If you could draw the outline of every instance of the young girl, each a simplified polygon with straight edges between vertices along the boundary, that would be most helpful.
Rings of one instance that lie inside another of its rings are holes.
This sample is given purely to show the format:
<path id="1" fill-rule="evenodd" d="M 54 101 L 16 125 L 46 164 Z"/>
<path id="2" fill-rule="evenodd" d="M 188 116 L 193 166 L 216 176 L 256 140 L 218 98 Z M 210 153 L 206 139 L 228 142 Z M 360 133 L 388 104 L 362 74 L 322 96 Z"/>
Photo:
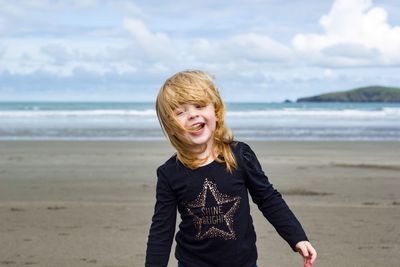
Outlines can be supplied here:
<path id="1" fill-rule="evenodd" d="M 233 135 L 224 123 L 224 106 L 217 89 L 208 75 L 201 71 L 182 71 L 166 80 L 157 97 L 156 110 L 162 129 L 177 153 L 157 169 L 156 203 L 148 238 L 145 267 L 167 267 L 175 231 L 177 208 L 182 218 L 175 238 L 176 242 L 175 256 L 180 267 L 255 267 L 257 259 L 256 236 L 249 207 L 248 192 L 264 216 L 275 228 L 281 237 L 287 241 L 293 251 L 300 253 L 304 259 L 304 266 L 311 266 L 317 255 L 300 224 L 283 199 L 281 195 L 270 183 L 252 149 L 245 143 L 233 140 Z"/>

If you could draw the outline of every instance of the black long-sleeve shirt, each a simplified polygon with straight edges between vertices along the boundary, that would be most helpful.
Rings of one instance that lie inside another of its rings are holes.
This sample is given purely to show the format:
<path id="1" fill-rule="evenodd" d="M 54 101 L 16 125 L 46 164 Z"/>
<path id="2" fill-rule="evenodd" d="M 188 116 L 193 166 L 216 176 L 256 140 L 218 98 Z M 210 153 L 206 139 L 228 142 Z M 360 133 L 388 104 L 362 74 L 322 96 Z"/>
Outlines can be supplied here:
<path id="1" fill-rule="evenodd" d="M 199 167 L 193 170 L 185 167 L 174 155 L 157 169 L 156 203 L 148 238 L 145 267 L 167 267 L 170 251 L 175 231 L 176 215 L 177 208 L 182 219 L 176 237 L 175 257 L 187 267 L 250 267 L 254 265 L 257 259 L 256 236 L 250 211 L 248 196 L 249 191 L 253 201 L 267 219 L 274 227 L 281 237 L 285 239 L 294 252 L 296 243 L 308 239 L 300 224 L 283 199 L 281 195 L 268 180 L 255 154 L 247 144 L 237 141 L 230 144 L 238 164 L 238 168 L 231 173 L 227 172 L 225 164 L 214 161 L 204 166 Z"/>

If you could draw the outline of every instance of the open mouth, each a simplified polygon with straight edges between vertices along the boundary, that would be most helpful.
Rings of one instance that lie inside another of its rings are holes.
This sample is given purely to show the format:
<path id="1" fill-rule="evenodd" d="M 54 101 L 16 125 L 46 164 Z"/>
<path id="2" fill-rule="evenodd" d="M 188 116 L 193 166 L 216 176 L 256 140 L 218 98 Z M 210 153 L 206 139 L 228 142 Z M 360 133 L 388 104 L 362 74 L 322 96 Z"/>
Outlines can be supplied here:
<path id="1" fill-rule="evenodd" d="M 203 128 L 204 128 L 205 124 L 206 123 L 197 123 L 193 125 L 190 127 L 190 130 L 195 131 L 197 131 Z"/>

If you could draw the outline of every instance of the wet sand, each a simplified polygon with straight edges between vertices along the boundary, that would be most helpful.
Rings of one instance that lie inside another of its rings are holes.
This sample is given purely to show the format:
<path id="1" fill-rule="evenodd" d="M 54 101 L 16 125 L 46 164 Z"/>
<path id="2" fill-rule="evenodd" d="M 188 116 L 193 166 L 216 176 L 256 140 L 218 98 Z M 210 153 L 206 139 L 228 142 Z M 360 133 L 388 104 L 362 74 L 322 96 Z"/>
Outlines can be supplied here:
<path id="1" fill-rule="evenodd" d="M 155 200 L 156 167 L 164 162 L 174 151 L 166 142 L 118 141 L 0 141 L 0 266 L 99 266 L 103 267 L 144 266 L 146 242 Z M 301 222 L 313 244 L 319 253 L 315 266 L 397 266 L 400 261 L 400 162 L 400 142 L 259 142 L 249 141 L 270 180 L 280 192 Z M 288 245 L 282 240 L 256 207 L 252 204 L 252 213 L 258 238 L 259 267 L 270 266 L 303 266 L 299 255 L 291 251 Z M 173 244 L 169 266 L 176 266 Z"/>

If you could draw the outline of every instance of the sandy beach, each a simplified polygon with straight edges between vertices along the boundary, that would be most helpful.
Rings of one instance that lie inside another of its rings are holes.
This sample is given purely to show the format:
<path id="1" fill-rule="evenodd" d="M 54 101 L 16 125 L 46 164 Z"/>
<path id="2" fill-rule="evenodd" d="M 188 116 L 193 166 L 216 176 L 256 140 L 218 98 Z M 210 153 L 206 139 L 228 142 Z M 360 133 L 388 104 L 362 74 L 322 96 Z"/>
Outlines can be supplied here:
<path id="1" fill-rule="evenodd" d="M 84 266 L 118 267 L 129 266 L 144 266 L 146 242 L 155 200 L 156 168 L 172 155 L 173 151 L 167 142 L 155 141 L 0 141 L 0 266 L 57 266 L 61 267 Z M 249 141 L 270 180 L 283 196 L 301 222 L 311 241 L 319 253 L 315 266 L 399 266 L 400 258 L 400 155 L 400 142 L 349 142 L 291 141 L 261 142 Z M 301 257 L 290 249 L 253 203 L 252 213 L 258 238 L 259 267 L 276 266 L 302 266 Z M 176 266 L 173 243 L 169 266 Z"/>

